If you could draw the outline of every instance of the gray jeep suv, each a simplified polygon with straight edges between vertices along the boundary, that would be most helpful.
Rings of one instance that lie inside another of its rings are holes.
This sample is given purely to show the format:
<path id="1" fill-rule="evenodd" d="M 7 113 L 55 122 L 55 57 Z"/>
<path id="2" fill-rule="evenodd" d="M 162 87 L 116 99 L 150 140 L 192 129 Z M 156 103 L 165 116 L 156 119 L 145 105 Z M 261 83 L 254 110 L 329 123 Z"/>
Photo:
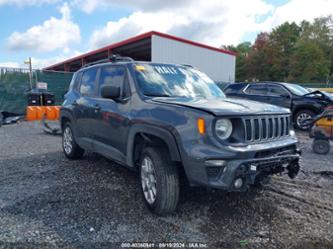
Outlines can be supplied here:
<path id="1" fill-rule="evenodd" d="M 70 159 L 81 158 L 85 150 L 94 151 L 127 167 L 139 171 L 140 181 L 145 202 L 154 213 L 163 214 L 174 211 L 178 203 L 181 178 L 186 178 L 190 186 L 201 186 L 229 191 L 245 191 L 251 186 L 266 180 L 270 175 L 285 172 L 292 178 L 298 173 L 300 152 L 297 147 L 297 140 L 291 124 L 290 110 L 253 101 L 226 98 L 223 92 L 207 75 L 192 67 L 183 65 L 140 62 L 114 57 L 112 61 L 86 66 L 75 73 L 61 110 L 61 122 L 63 138 L 62 143 L 65 156 Z"/>

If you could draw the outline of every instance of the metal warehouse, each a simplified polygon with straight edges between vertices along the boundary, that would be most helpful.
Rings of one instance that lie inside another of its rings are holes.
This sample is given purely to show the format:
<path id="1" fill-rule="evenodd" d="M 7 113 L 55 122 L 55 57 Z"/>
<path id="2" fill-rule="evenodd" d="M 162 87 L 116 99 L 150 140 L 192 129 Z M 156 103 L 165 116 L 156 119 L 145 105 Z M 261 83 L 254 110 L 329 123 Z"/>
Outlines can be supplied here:
<path id="1" fill-rule="evenodd" d="M 236 54 L 230 51 L 214 47 L 155 31 L 151 31 L 111 45 L 92 51 L 45 68 L 47 70 L 74 72 L 86 64 L 99 60 L 108 58 L 113 54 L 118 54 L 124 56 L 128 56 L 136 60 L 143 61 L 184 64 L 191 65 L 206 73 L 214 80 L 220 82 L 235 82 L 235 68 Z"/>

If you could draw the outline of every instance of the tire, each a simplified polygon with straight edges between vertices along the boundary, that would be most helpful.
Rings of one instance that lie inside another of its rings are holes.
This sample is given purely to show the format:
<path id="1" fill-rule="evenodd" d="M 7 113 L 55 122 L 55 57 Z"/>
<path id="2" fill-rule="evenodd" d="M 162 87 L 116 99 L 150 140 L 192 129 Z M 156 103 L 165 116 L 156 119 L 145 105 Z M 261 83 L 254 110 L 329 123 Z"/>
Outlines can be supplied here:
<path id="1" fill-rule="evenodd" d="M 168 152 L 162 148 L 145 147 L 143 150 L 140 160 L 140 182 L 143 198 L 146 204 L 151 211 L 159 215 L 164 215 L 175 211 L 179 198 L 179 176 L 177 166 L 171 162 Z"/>
<path id="2" fill-rule="evenodd" d="M 305 126 L 301 124 L 304 120 L 312 118 L 316 115 L 313 111 L 304 109 L 297 112 L 294 117 L 294 122 L 296 129 L 298 129 L 304 131 L 308 131 L 311 127 L 308 125 Z"/>
<path id="3" fill-rule="evenodd" d="M 330 149 L 330 144 L 328 139 L 314 139 L 312 146 L 313 151 L 318 154 L 324 155 L 329 153 Z"/>
<path id="4" fill-rule="evenodd" d="M 62 143 L 63 151 L 65 155 L 68 159 L 77 159 L 82 158 L 83 154 L 84 154 L 84 150 L 76 143 L 71 124 L 68 122 L 66 123 L 65 123 L 62 134 Z"/>

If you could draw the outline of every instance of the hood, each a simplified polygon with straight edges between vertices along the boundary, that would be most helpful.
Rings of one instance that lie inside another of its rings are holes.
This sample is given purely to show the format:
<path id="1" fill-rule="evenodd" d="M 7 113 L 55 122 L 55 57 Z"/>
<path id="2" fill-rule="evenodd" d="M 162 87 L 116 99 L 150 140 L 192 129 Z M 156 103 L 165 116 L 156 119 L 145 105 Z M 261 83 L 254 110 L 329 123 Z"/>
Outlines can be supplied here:
<path id="1" fill-rule="evenodd" d="M 315 91 L 307 93 L 308 94 L 303 95 L 303 96 L 311 98 L 321 99 L 329 101 L 333 101 L 333 95 L 327 92 L 319 90 L 315 90 Z"/>
<path id="2" fill-rule="evenodd" d="M 221 116 L 223 115 L 227 116 L 238 115 L 245 115 L 268 114 L 286 114 L 291 112 L 288 109 L 272 105 L 254 101 L 240 99 L 230 98 L 203 99 L 201 98 L 190 98 L 168 97 L 154 97 L 151 101 L 162 103 L 174 104 L 176 105 L 189 107 L 209 112 L 217 116 Z"/>

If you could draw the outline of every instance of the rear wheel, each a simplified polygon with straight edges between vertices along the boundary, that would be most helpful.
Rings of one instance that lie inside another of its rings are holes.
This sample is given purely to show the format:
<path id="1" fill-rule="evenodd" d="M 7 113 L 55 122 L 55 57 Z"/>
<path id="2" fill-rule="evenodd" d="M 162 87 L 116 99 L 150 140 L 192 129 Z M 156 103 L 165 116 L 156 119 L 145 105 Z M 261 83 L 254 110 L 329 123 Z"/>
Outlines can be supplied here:
<path id="1" fill-rule="evenodd" d="M 296 128 L 300 130 L 305 131 L 309 130 L 311 128 L 309 124 L 304 123 L 305 119 L 306 120 L 312 119 L 315 115 L 316 114 L 312 111 L 304 109 L 305 110 L 302 110 L 298 111 L 294 117 L 294 121 Z"/>
<path id="2" fill-rule="evenodd" d="M 143 151 L 140 162 L 140 177 L 143 197 L 149 209 L 157 214 L 162 215 L 172 212 L 176 209 L 179 197 L 179 179 L 177 167 L 169 158 L 167 151 L 161 148 L 156 148 L 148 147 L 143 149 Z"/>
<path id="3" fill-rule="evenodd" d="M 70 123 L 66 123 L 63 130 L 62 137 L 62 141 L 63 151 L 66 157 L 70 159 L 77 159 L 82 157 L 84 153 L 84 150 L 76 143 Z"/>
<path id="4" fill-rule="evenodd" d="M 312 146 L 313 151 L 318 154 L 328 154 L 330 150 L 330 146 L 329 141 L 328 139 L 314 139 Z"/>

